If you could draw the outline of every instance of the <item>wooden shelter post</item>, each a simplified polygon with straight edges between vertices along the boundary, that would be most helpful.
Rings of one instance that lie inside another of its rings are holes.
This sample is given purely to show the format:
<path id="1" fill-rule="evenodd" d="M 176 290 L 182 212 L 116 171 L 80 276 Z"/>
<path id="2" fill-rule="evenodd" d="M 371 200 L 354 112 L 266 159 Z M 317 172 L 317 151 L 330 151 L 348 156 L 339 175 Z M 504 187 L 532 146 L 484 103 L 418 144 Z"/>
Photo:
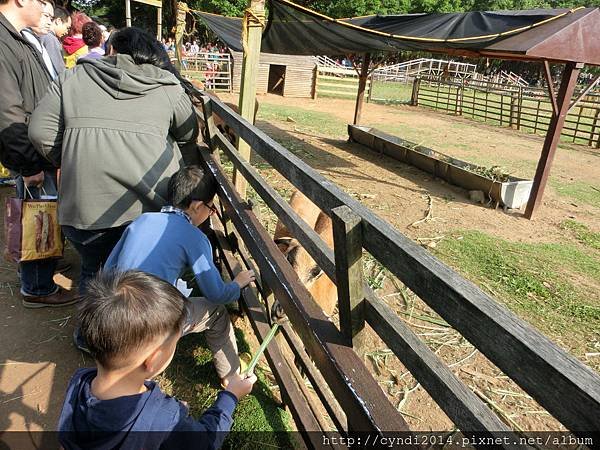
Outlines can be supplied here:
<path id="1" fill-rule="evenodd" d="M 130 0 L 125 0 L 126 18 L 126 25 L 127 27 L 131 27 L 131 5 Z"/>
<path id="2" fill-rule="evenodd" d="M 562 129 L 569 110 L 570 102 L 573 95 L 579 73 L 584 64 L 580 63 L 568 62 L 565 67 L 562 77 L 557 99 L 557 109 L 550 122 L 548 131 L 544 142 L 541 156 L 537 168 L 531 192 L 525 213 L 525 218 L 530 219 L 541 202 L 557 146 L 559 142 Z"/>
<path id="3" fill-rule="evenodd" d="M 157 8 L 157 40 L 161 42 L 162 36 L 162 6 Z"/>
<path id="4" fill-rule="evenodd" d="M 359 79 L 358 91 L 356 101 L 355 111 L 353 123 L 355 125 L 359 125 L 360 123 L 362 108 L 364 101 L 364 95 L 369 74 L 369 70 L 371 59 L 371 53 L 365 53 L 364 56 L 360 74 Z"/>
<path id="5" fill-rule="evenodd" d="M 178 71 L 181 71 L 182 67 L 182 47 L 184 34 L 185 30 L 186 20 L 186 16 L 189 9 L 187 4 L 183 2 L 178 2 L 177 5 L 176 22 L 175 45 L 175 54 L 176 58 L 175 65 Z"/>
<path id="6" fill-rule="evenodd" d="M 256 96 L 260 57 L 262 33 L 265 16 L 265 0 L 250 0 L 248 9 L 245 12 L 242 28 L 242 37 L 244 53 L 242 67 L 242 74 L 239 101 L 239 107 L 240 115 L 252 124 L 253 122 L 255 111 Z M 233 178 L 234 185 L 237 191 L 244 200 L 246 197 L 247 182 L 243 177 L 236 169 L 234 169 Z M 241 139 L 238 139 L 238 150 L 243 159 L 250 161 L 251 148 L 249 144 Z"/>

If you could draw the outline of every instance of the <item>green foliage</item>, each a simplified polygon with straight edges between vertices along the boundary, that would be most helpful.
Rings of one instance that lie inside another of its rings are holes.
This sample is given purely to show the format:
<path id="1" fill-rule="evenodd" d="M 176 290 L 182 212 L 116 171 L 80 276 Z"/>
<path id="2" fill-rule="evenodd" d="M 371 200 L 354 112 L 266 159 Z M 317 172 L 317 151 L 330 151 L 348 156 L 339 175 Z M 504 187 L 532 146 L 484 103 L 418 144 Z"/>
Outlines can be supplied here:
<path id="1" fill-rule="evenodd" d="M 224 15 L 226 16 L 241 17 L 248 4 L 248 0 L 190 0 L 187 5 L 193 9 Z"/>

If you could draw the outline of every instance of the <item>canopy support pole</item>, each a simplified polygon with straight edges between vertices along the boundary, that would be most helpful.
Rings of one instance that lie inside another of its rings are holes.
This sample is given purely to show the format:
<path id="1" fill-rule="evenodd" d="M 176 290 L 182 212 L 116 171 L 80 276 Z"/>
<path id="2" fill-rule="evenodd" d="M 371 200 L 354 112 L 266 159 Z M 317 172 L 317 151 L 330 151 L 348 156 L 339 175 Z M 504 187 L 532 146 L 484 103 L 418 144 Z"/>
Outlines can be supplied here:
<path id="1" fill-rule="evenodd" d="M 362 108 L 364 101 L 364 95 L 369 74 L 369 70 L 371 59 L 371 53 L 365 53 L 364 56 L 359 77 L 359 82 L 354 116 L 353 125 L 359 125 L 361 120 Z"/>
<path id="2" fill-rule="evenodd" d="M 240 115 L 250 123 L 254 123 L 257 83 L 259 69 L 261 46 L 262 32 L 264 24 L 265 12 L 265 0 L 250 0 L 248 8 L 245 13 L 242 28 L 242 37 L 244 52 L 242 67 L 241 82 L 239 101 L 239 107 Z M 233 176 L 233 182 L 237 191 L 244 200 L 246 197 L 247 182 L 238 171 L 234 169 Z M 243 160 L 250 161 L 251 149 L 249 144 L 241 139 L 238 139 L 238 150 Z"/>
<path id="3" fill-rule="evenodd" d="M 526 208 L 525 217 L 530 220 L 534 212 L 540 204 L 542 199 L 551 167 L 564 123 L 568 112 L 571 99 L 573 95 L 580 69 L 585 65 L 581 63 L 568 62 L 563 72 L 557 99 L 557 110 L 551 119 L 542 150 L 541 156 L 536 171 L 530 196 Z"/>

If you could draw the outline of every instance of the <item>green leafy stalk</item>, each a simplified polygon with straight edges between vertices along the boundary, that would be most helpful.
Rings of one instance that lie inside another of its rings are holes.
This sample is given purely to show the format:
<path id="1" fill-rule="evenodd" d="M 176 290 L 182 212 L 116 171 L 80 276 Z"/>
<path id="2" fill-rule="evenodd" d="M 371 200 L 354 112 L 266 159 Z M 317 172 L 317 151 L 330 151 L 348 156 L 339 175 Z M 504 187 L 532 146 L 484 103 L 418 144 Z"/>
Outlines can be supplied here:
<path id="1" fill-rule="evenodd" d="M 279 324 L 275 323 L 272 327 L 270 331 L 260 346 L 260 347 L 253 357 L 246 370 L 245 373 L 249 374 L 253 373 L 255 367 L 260 357 L 264 352 L 266 348 L 270 342 L 274 337 L 278 329 Z"/>

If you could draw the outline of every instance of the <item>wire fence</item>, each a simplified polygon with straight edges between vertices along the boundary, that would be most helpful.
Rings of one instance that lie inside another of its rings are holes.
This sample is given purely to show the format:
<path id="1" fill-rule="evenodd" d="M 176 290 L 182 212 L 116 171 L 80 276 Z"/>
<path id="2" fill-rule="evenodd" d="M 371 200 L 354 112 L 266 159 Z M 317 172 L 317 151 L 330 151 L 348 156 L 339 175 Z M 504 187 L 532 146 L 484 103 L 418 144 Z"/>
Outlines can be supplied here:
<path id="1" fill-rule="evenodd" d="M 540 134 L 546 134 L 553 112 L 552 106 L 546 89 L 515 86 L 464 79 L 458 80 L 444 80 L 439 77 L 422 77 L 414 81 L 411 104 L 429 107 L 501 126 L 505 126 Z M 575 143 L 600 148 L 600 92 L 590 92 L 567 115 L 561 137 Z"/>

